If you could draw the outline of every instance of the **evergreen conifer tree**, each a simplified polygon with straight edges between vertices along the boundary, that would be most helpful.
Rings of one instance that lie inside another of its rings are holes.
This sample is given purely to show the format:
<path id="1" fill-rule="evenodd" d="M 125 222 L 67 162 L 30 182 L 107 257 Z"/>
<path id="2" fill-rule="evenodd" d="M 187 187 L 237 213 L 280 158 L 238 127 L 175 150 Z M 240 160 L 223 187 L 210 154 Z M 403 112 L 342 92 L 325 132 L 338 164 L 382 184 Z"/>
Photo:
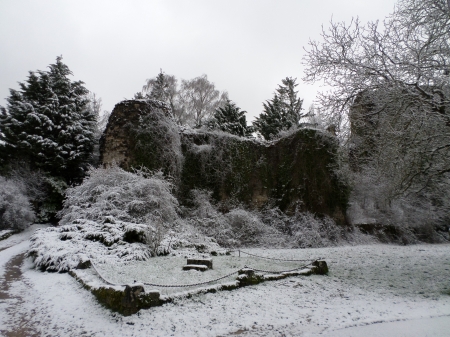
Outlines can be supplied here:
<path id="1" fill-rule="evenodd" d="M 27 80 L 23 83 L 19 83 L 20 90 L 10 89 L 10 95 L 7 99 L 7 109 L 0 115 L 0 138 L 3 153 L 9 162 L 26 161 L 32 169 L 41 169 L 56 177 L 62 177 L 69 183 L 82 176 L 90 158 L 93 149 L 97 115 L 90 108 L 89 92 L 83 85 L 81 81 L 71 81 L 68 76 L 72 74 L 67 65 L 62 62 L 62 57 L 57 57 L 55 64 L 51 64 L 48 71 L 30 72 Z"/>
<path id="2" fill-rule="evenodd" d="M 209 128 L 213 129 L 217 129 L 239 136 L 243 137 L 247 137 L 251 136 L 252 132 L 252 128 L 249 126 L 247 126 L 246 119 L 246 111 L 242 111 L 237 105 L 230 100 L 228 100 L 225 106 L 217 108 L 214 113 L 213 117 L 207 124 Z"/>
<path id="3" fill-rule="evenodd" d="M 282 102 L 279 96 L 275 93 L 274 98 L 263 103 L 264 111 L 257 117 L 253 123 L 254 129 L 264 137 L 264 139 L 269 140 L 273 139 L 281 131 L 286 128 L 286 122 L 283 113 Z"/>
<path id="4" fill-rule="evenodd" d="M 301 113 L 302 108 L 303 100 L 298 97 L 298 93 L 295 89 L 298 85 L 296 82 L 296 78 L 288 77 L 282 80 L 282 84 L 276 90 L 282 102 L 283 113 L 285 116 L 286 121 L 290 126 L 299 124 L 301 118 L 305 116 L 305 115 Z"/>
<path id="5" fill-rule="evenodd" d="M 151 90 L 147 95 L 148 98 L 165 102 L 168 100 L 169 92 L 168 94 L 169 88 L 169 76 L 165 75 L 160 69 L 160 73 L 153 80 Z"/>
<path id="6" fill-rule="evenodd" d="M 255 131 L 259 133 L 267 140 L 273 139 L 283 130 L 287 130 L 293 127 L 298 127 L 300 119 L 305 116 L 301 114 L 303 100 L 297 97 L 298 91 L 295 91 L 296 84 L 296 80 L 290 77 L 286 77 L 276 91 L 273 98 L 263 103 L 264 111 L 257 117 L 253 123 Z"/>

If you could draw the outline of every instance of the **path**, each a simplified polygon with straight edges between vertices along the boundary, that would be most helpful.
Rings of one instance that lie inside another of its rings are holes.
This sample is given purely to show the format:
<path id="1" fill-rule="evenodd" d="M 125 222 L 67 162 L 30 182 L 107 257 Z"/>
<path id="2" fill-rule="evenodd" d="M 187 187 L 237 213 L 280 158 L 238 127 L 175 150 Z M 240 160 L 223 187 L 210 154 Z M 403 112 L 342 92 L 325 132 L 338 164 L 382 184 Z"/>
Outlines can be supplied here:
<path id="1" fill-rule="evenodd" d="M 45 225 L 34 225 L 22 233 L 16 234 L 5 240 L 0 241 L 0 306 L 2 313 L 0 320 L 0 334 L 7 337 L 40 336 L 34 326 L 36 324 L 29 320 L 29 315 L 33 313 L 27 313 L 19 310 L 25 303 L 25 295 L 30 295 L 24 290 L 32 291 L 31 286 L 24 278 L 21 270 L 25 257 L 25 253 L 29 246 L 29 238 L 35 229 L 43 227 Z M 12 291 L 19 288 L 23 290 L 20 292 Z"/>
<path id="2" fill-rule="evenodd" d="M 6 336 L 212 336 L 327 336 L 331 337 L 392 335 L 388 331 L 399 331 L 398 336 L 414 337 L 425 332 L 429 336 L 450 336 L 450 296 L 446 295 L 450 289 L 450 245 L 418 245 L 405 247 L 390 245 L 380 245 L 313 249 L 315 255 L 324 256 L 331 268 L 328 276 L 285 279 L 229 292 L 201 295 L 152 309 L 127 317 L 120 316 L 102 307 L 88 291 L 67 274 L 43 273 L 34 269 L 30 259 L 24 258 L 30 233 L 22 233 L 8 239 L 8 243 L 0 242 L 0 270 L 0 334 Z M 311 254 L 311 250 L 269 250 L 259 251 L 254 248 L 251 252 L 282 258 L 293 254 L 300 258 L 305 254 Z M 429 329 L 420 331 L 419 327 L 424 325 Z"/>

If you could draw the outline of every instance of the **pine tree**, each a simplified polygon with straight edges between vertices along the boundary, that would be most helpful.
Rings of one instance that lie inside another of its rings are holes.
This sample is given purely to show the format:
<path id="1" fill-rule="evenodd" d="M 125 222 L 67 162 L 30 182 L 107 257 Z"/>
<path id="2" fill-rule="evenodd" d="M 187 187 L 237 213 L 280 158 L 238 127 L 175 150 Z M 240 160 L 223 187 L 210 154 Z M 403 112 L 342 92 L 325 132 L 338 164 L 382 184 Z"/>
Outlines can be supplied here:
<path id="1" fill-rule="evenodd" d="M 281 99 L 276 93 L 272 99 L 267 101 L 263 103 L 264 111 L 257 117 L 253 123 L 254 129 L 260 134 L 267 140 L 270 140 L 276 137 L 289 123 L 286 123 L 285 118 L 283 114 L 283 105 Z"/>
<path id="2" fill-rule="evenodd" d="M 153 79 L 151 90 L 147 95 L 148 98 L 165 102 L 168 100 L 169 92 L 168 94 L 169 88 L 169 84 L 168 80 L 169 80 L 168 76 L 163 73 L 162 69 L 161 68 L 160 72 L 155 79 Z"/>
<path id="3" fill-rule="evenodd" d="M 90 108 L 89 92 L 83 85 L 81 81 L 71 81 L 68 76 L 72 74 L 67 65 L 62 62 L 62 57 L 57 57 L 55 64 L 51 64 L 48 71 L 30 72 L 27 80 L 23 83 L 19 83 L 20 89 L 16 90 L 10 89 L 10 95 L 7 99 L 7 108 L 0 118 L 0 139 L 4 153 L 10 162 L 22 160 L 28 163 L 33 168 L 43 169 L 53 176 L 63 177 L 69 183 L 82 176 L 90 158 L 93 148 L 97 116 Z"/>
<path id="4" fill-rule="evenodd" d="M 303 100 L 297 97 L 298 91 L 295 91 L 295 87 L 298 85 L 295 78 L 287 77 L 282 80 L 282 84 L 277 88 L 273 98 L 263 103 L 264 111 L 256 119 L 253 123 L 255 130 L 261 134 L 267 141 L 273 139 L 283 130 L 288 130 L 293 127 L 298 127 L 300 119 L 306 115 L 301 114 Z"/>
<path id="5" fill-rule="evenodd" d="M 302 108 L 303 100 L 297 97 L 298 93 L 295 89 L 298 85 L 296 82 L 296 78 L 288 77 L 282 80 L 282 84 L 276 90 L 282 102 L 283 109 L 283 113 L 287 122 L 291 124 L 289 127 L 293 125 L 298 125 L 301 118 L 305 116 L 305 115 L 301 113 Z"/>
<path id="6" fill-rule="evenodd" d="M 213 117 L 207 124 L 209 128 L 213 129 L 217 129 L 239 136 L 243 137 L 247 137 L 251 136 L 252 132 L 252 128 L 249 126 L 247 126 L 246 119 L 246 111 L 242 111 L 237 105 L 230 100 L 228 100 L 224 107 L 220 107 L 215 110 Z"/>

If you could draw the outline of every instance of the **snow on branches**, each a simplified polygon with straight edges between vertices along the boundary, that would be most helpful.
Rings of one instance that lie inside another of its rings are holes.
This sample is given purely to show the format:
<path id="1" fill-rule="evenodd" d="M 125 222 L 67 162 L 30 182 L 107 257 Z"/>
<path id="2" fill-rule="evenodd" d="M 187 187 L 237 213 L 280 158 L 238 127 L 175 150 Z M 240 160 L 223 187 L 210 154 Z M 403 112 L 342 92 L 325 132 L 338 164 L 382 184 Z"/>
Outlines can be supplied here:
<path id="1" fill-rule="evenodd" d="M 168 252 L 170 247 L 161 247 L 161 243 L 179 218 L 177 212 L 178 202 L 171 193 L 172 184 L 163 178 L 161 173 L 152 174 L 145 170 L 137 170 L 133 172 L 127 172 L 116 166 L 107 168 L 91 169 L 82 185 L 67 189 L 64 207 L 59 213 L 61 219 L 60 226 L 44 229 L 36 232 L 32 238 L 29 255 L 34 256 L 37 267 L 50 270 L 65 271 L 75 267 L 86 257 L 98 260 L 144 260 L 152 256 Z"/>

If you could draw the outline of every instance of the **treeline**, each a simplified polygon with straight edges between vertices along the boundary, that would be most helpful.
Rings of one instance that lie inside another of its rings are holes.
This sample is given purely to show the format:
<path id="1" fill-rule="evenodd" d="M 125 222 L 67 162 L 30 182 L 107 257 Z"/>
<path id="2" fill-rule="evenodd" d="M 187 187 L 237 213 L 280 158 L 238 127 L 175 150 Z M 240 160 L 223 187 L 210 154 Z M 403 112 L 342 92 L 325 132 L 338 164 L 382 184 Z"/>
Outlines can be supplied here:
<path id="1" fill-rule="evenodd" d="M 177 124 L 227 132 L 244 137 L 258 136 L 269 141 L 305 124 L 324 127 L 336 134 L 340 144 L 340 168 L 336 171 L 352 189 L 348 217 L 352 223 L 395 225 L 420 231 L 427 227 L 424 237 L 437 228 L 448 237 L 450 222 L 450 59 L 450 6 L 447 0 L 399 0 L 394 11 L 381 22 L 362 23 L 356 19 L 347 24 L 332 22 L 319 41 L 311 41 L 303 58 L 305 69 L 304 81 L 327 83 L 327 91 L 320 93 L 316 102 L 317 108 L 303 110 L 303 101 L 298 95 L 296 78 L 284 78 L 275 90 L 272 98 L 264 102 L 262 111 L 251 125 L 247 125 L 246 112 L 228 97 L 227 92 L 218 90 L 206 75 L 182 81 L 161 71 L 156 77 L 147 80 L 142 90 L 135 94 L 135 99 L 156 99 L 169 105 Z M 4 177 L 0 189 L 0 229 L 22 214 L 35 214 L 41 222 L 52 218 L 61 204 L 63 194 L 68 185 L 79 184 L 89 165 L 96 165 L 99 136 L 106 121 L 98 121 L 102 102 L 86 89 L 83 83 L 69 80 L 71 73 L 60 57 L 45 71 L 32 72 L 18 90 L 11 90 L 6 108 L 1 108 L 0 127 L 0 166 Z M 32 206 L 18 207 L 28 200 L 32 200 Z M 19 193 L 26 194 L 27 198 L 15 201 Z"/>
<path id="2" fill-rule="evenodd" d="M 169 105 L 176 122 L 180 125 L 188 125 L 195 128 L 204 127 L 220 130 L 244 137 L 252 137 L 254 134 L 267 140 L 275 139 L 282 132 L 299 126 L 300 120 L 308 115 L 302 112 L 303 101 L 298 95 L 296 79 L 291 77 L 286 77 L 275 91 L 273 98 L 263 103 L 263 112 L 257 117 L 252 125 L 247 125 L 245 112 L 229 98 L 227 91 L 218 91 L 213 83 L 208 80 L 207 75 L 203 75 L 190 80 L 183 80 L 179 82 L 175 76 L 166 74 L 162 71 L 154 78 L 148 79 L 141 91 L 135 94 L 134 99 L 153 99 L 162 101 Z"/>
<path id="3" fill-rule="evenodd" d="M 6 108 L 0 106 L 0 177 L 2 183 L 0 187 L 0 228 L 23 228 L 32 221 L 57 223 L 56 212 L 61 209 L 66 189 L 81 182 L 90 166 L 98 166 L 99 150 L 99 140 L 107 122 L 108 112 L 101 113 L 101 99 L 87 89 L 83 82 L 70 80 L 72 73 L 61 57 L 57 57 L 56 63 L 49 65 L 48 70 L 31 72 L 25 82 L 19 82 L 19 90 L 11 89 Z M 155 78 L 147 80 L 141 92 L 135 94 L 135 99 L 151 99 L 165 102 L 170 106 L 174 119 L 178 124 L 192 127 L 219 130 L 243 137 L 252 137 L 256 134 L 267 139 L 272 139 L 282 131 L 297 125 L 301 117 L 302 101 L 297 95 L 295 79 L 286 78 L 275 92 L 273 99 L 264 103 L 264 111 L 252 126 L 247 124 L 245 112 L 229 99 L 227 92 L 220 92 L 205 75 L 189 80 L 178 81 L 174 76 L 165 74 L 161 71 Z"/>

